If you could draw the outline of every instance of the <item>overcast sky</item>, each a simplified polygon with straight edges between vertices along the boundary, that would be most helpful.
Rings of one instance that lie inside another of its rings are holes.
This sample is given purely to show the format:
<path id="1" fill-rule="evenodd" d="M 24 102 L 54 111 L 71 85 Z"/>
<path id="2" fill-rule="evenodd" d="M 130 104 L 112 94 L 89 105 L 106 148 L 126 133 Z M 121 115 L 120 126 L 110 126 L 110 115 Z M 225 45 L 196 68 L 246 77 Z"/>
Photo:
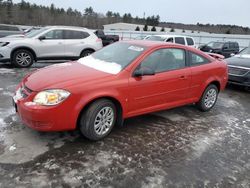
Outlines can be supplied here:
<path id="1" fill-rule="evenodd" d="M 235 1 L 231 0 L 143 0 L 145 1 L 139 0 L 25 0 L 33 3 L 47 5 L 54 3 L 56 7 L 62 7 L 67 9 L 69 7 L 83 11 L 87 7 L 92 6 L 95 12 L 105 13 L 109 10 L 114 12 L 118 12 L 122 15 L 130 12 L 134 16 L 144 17 L 143 16 L 144 11 L 147 16 L 160 14 L 161 21 L 171 22 L 175 22 L 189 24 L 196 24 L 197 22 L 207 24 L 205 23 L 218 24 L 232 24 L 246 26 L 250 27 L 250 13 L 249 9 L 250 5 L 250 0 L 239 0 Z M 19 2 L 22 0 L 14 0 L 14 2 Z"/>

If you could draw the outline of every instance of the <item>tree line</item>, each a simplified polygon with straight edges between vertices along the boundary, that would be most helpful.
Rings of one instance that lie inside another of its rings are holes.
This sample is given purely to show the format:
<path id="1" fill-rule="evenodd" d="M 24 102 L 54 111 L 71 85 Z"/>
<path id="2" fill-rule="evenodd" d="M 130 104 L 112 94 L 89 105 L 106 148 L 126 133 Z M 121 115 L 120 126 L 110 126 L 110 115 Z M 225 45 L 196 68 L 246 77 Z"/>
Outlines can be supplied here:
<path id="1" fill-rule="evenodd" d="M 49 6 L 44 6 L 40 5 L 32 4 L 23 0 L 19 3 L 15 3 L 11 0 L 0 0 L 0 23 L 10 24 L 29 25 L 43 26 L 46 25 L 62 25 L 79 26 L 86 27 L 94 29 L 100 29 L 104 26 L 102 25 L 120 22 L 128 23 L 145 24 L 156 26 L 160 23 L 160 16 L 156 15 L 150 16 L 146 18 L 134 17 L 129 13 L 125 13 L 124 15 L 120 15 L 120 13 L 109 11 L 105 14 L 95 12 L 92 7 L 85 8 L 82 12 L 78 10 L 74 9 L 70 7 L 66 10 L 62 8 L 57 8 L 53 3 Z"/>

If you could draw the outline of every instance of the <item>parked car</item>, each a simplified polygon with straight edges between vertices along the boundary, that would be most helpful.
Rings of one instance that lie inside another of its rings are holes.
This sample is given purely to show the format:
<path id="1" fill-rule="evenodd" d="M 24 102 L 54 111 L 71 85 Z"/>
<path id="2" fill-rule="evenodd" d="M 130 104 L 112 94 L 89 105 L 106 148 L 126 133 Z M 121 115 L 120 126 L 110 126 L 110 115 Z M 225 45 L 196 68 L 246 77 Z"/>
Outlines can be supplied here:
<path id="1" fill-rule="evenodd" d="M 123 119 L 143 114 L 189 104 L 196 103 L 198 107 L 201 111 L 208 111 L 212 109 L 216 102 L 219 92 L 223 90 L 227 82 L 227 65 L 223 61 L 219 61 L 196 49 L 181 45 L 148 41 L 138 41 L 129 41 L 117 42 L 102 49 L 87 57 L 81 59 L 76 62 L 70 62 L 62 64 L 53 65 L 37 71 L 25 77 L 18 87 L 14 97 L 14 103 L 16 110 L 25 124 L 34 129 L 41 131 L 57 131 L 72 130 L 79 128 L 84 136 L 92 140 L 98 140 L 107 136 L 115 125 L 122 125 Z"/>
<path id="2" fill-rule="evenodd" d="M 119 35 L 105 35 L 104 31 L 102 30 L 96 30 L 95 33 L 96 34 L 98 38 L 102 39 L 103 45 L 104 46 L 106 46 L 115 42 L 119 41 Z"/>
<path id="3" fill-rule="evenodd" d="M 46 60 L 75 59 L 86 56 L 102 48 L 102 41 L 91 31 L 87 29 L 78 27 L 56 26 L 51 26 L 32 32 L 28 33 L 24 38 L 0 38 L 0 62 L 10 61 L 14 66 L 23 68 L 31 66 L 35 61 L 40 60 Z"/>
<path id="4" fill-rule="evenodd" d="M 0 38 L 5 37 L 10 35 L 23 34 L 24 34 L 24 32 L 21 28 L 17 26 L 4 24 L 0 24 Z"/>
<path id="5" fill-rule="evenodd" d="M 200 46 L 199 48 L 201 51 L 215 53 L 223 55 L 226 58 L 231 57 L 233 55 L 238 53 L 239 51 L 239 46 L 238 42 L 211 42 L 205 45 Z"/>
<path id="6" fill-rule="evenodd" d="M 31 32 L 34 31 L 42 29 L 42 27 L 39 27 L 34 26 L 30 27 L 24 30 L 25 35 L 26 34 Z"/>
<path id="7" fill-rule="evenodd" d="M 152 36 L 148 36 L 143 40 L 158 41 L 163 41 L 173 43 L 180 44 L 193 47 L 196 47 L 194 39 L 192 37 L 176 35 L 150 35 Z"/>
<path id="8" fill-rule="evenodd" d="M 229 75 L 229 79 L 228 82 L 233 84 L 245 86 L 250 87 L 250 47 L 243 49 L 239 54 L 238 54 L 230 58 L 226 59 L 226 61 L 228 64 Z"/>

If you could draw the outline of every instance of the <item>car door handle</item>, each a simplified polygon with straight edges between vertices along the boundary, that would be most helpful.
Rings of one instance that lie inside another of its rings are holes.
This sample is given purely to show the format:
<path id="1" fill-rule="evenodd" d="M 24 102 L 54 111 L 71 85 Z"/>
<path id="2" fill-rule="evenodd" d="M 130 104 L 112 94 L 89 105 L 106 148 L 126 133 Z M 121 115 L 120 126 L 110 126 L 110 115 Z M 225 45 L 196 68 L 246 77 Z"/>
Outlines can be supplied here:
<path id="1" fill-rule="evenodd" d="M 183 75 L 179 77 L 179 79 L 184 80 L 188 79 L 187 78 L 187 76 Z"/>
<path id="2" fill-rule="evenodd" d="M 62 42 L 58 42 L 58 44 L 61 44 L 59 45 L 64 44 Z"/>

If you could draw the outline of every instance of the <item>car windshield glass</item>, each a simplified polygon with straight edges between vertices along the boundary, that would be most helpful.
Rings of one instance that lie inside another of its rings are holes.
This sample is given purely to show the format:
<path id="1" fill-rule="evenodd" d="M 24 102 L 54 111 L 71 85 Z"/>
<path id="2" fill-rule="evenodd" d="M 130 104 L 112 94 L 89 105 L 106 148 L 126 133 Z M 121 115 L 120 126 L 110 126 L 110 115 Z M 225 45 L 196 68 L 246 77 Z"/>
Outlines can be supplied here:
<path id="1" fill-rule="evenodd" d="M 211 42 L 207 44 L 207 46 L 212 48 L 217 49 L 222 48 L 224 43 L 220 42 Z"/>
<path id="2" fill-rule="evenodd" d="M 96 52 L 90 56 L 78 60 L 78 62 L 89 67 L 105 72 L 113 74 L 117 74 L 127 66 L 141 54 L 145 51 L 146 48 L 141 46 L 136 45 L 127 43 L 122 43 L 118 42 L 108 46 Z"/>
<path id="3" fill-rule="evenodd" d="M 41 28 L 43 29 L 35 30 L 34 30 L 30 32 L 25 35 L 26 38 L 32 38 L 47 30 L 49 28 Z"/>
<path id="4" fill-rule="evenodd" d="M 166 39 L 159 36 L 150 36 L 146 38 L 146 40 L 155 41 L 163 41 Z"/>
<path id="5" fill-rule="evenodd" d="M 248 47 L 244 49 L 238 54 L 241 55 L 250 55 L 250 48 Z"/>

